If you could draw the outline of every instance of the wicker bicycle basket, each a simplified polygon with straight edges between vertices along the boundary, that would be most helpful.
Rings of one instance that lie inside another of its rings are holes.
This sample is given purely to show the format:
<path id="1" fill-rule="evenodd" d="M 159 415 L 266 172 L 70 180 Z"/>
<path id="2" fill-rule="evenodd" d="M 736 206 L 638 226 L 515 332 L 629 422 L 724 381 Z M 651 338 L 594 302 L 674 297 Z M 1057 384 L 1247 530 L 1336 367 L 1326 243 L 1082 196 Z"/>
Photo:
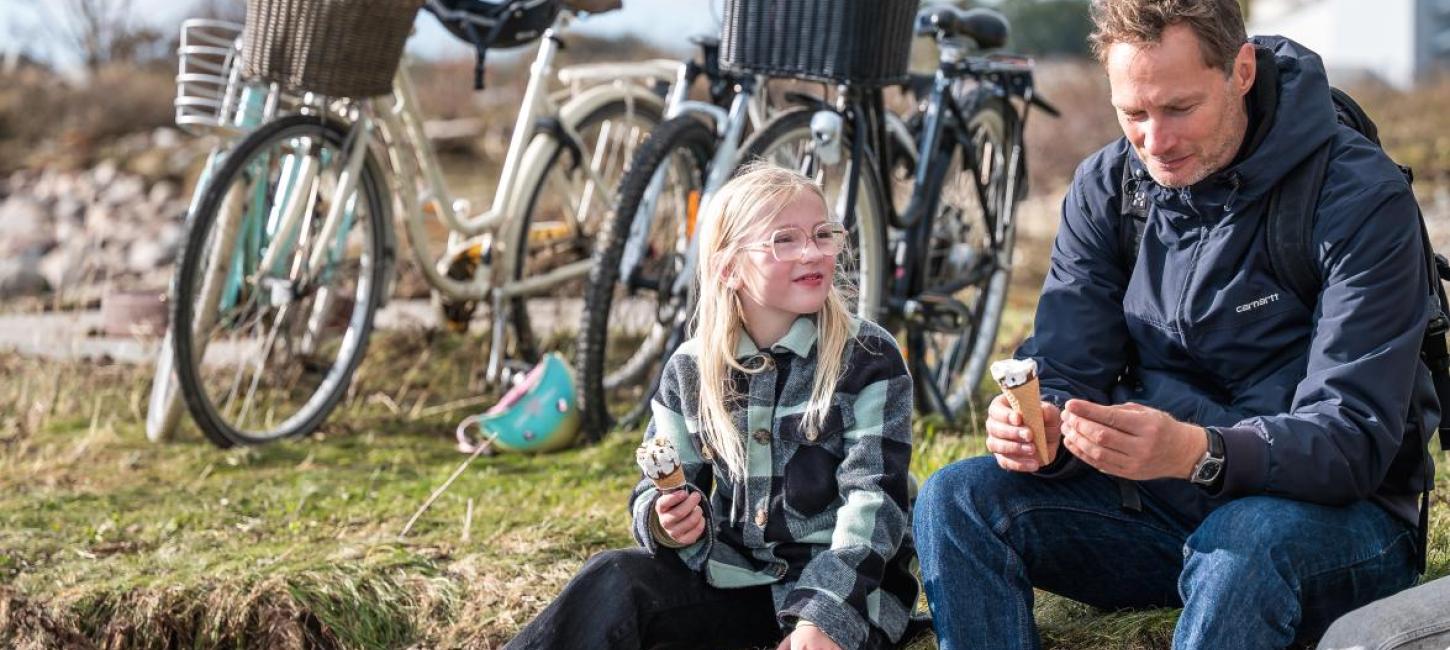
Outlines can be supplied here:
<path id="1" fill-rule="evenodd" d="M 907 78 L 913 24 L 918 0 L 726 0 L 721 48 L 722 61 L 728 68 L 742 73 L 867 85 L 897 84 Z"/>
<path id="2" fill-rule="evenodd" d="M 336 97 L 369 97 L 388 93 L 416 14 L 424 0 L 248 0 L 243 36 L 244 73 L 249 76 L 276 83 L 293 92 L 309 92 Z"/>

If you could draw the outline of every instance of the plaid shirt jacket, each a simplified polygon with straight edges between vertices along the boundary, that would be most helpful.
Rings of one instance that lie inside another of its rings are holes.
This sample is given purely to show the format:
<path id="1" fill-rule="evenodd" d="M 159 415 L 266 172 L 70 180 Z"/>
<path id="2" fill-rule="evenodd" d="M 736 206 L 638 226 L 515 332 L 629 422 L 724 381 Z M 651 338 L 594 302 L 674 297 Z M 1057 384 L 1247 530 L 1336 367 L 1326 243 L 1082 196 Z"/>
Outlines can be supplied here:
<path id="1" fill-rule="evenodd" d="M 710 496 L 701 504 L 708 523 L 705 535 L 694 544 L 673 549 L 689 568 L 704 572 L 710 584 L 722 588 L 771 584 L 779 623 L 788 631 L 800 618 L 814 623 L 845 649 L 861 647 L 873 625 L 894 641 L 899 640 L 917 598 L 918 586 L 908 567 L 914 555 L 908 511 L 908 469 L 911 452 L 912 383 L 895 339 L 877 324 L 852 319 L 853 337 L 844 349 L 847 361 L 827 417 L 818 432 L 801 426 L 815 371 L 817 331 L 813 317 L 800 317 L 782 340 L 763 352 L 742 332 L 735 356 L 748 368 L 764 367 L 759 373 L 732 372 L 742 402 L 731 409 L 737 429 L 746 437 L 747 478 L 739 484 L 724 472 L 716 472 L 711 452 L 699 436 L 698 342 L 690 339 L 668 360 L 644 438 L 668 435 L 678 449 L 689 487 Z M 642 479 L 632 494 L 633 533 L 639 544 L 655 554 L 672 545 L 653 516 L 653 503 L 660 494 L 648 478 Z"/>

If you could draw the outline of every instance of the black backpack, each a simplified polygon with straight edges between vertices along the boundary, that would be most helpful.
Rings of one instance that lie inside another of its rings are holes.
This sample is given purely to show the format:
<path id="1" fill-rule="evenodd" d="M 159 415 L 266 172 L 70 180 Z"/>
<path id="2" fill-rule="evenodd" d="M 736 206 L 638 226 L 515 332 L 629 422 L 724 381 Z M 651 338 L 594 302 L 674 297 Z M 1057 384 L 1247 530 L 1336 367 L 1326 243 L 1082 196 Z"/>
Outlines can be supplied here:
<path id="1" fill-rule="evenodd" d="M 1307 305 L 1316 305 L 1322 282 L 1312 239 L 1317 201 L 1329 161 L 1331 142 L 1325 144 L 1290 172 L 1270 194 L 1265 235 L 1269 243 L 1271 271 Z M 1419 221 L 1429 282 L 1426 288 L 1438 307 L 1427 325 L 1420 349 L 1421 359 L 1429 369 L 1442 410 L 1442 418 L 1438 426 L 1441 450 L 1450 450 L 1450 353 L 1445 336 L 1450 329 L 1450 304 L 1442 283 L 1450 280 L 1450 261 L 1433 250 L 1421 211 Z M 1125 164 L 1122 180 L 1120 213 L 1123 220 L 1120 230 L 1127 270 L 1134 267 L 1146 224 L 1148 211 L 1146 195 L 1137 189 L 1138 182 Z M 1376 125 L 1354 99 L 1340 89 L 1330 87 L 1331 95 L 1338 121 L 1356 130 L 1377 146 L 1381 146 Z M 1428 530 L 1428 491 L 1433 488 L 1434 476 L 1432 471 L 1421 493 L 1420 516 L 1420 571 L 1424 571 L 1426 537 Z M 1408 184 L 1414 180 L 1409 167 L 1398 165 Z M 1426 432 L 1426 446 L 1433 432 Z"/>

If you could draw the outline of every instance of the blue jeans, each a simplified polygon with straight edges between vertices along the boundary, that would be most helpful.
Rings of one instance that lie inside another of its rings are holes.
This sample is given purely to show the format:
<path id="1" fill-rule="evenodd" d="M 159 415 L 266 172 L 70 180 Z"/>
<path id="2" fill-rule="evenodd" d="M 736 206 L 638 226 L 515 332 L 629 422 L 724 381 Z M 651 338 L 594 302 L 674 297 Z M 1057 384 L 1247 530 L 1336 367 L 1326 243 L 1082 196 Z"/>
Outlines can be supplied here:
<path id="1" fill-rule="evenodd" d="M 1142 490 L 1142 511 L 1123 510 L 1118 483 L 1096 471 L 1057 481 L 1001 470 L 990 457 L 978 457 L 948 465 L 928 479 L 915 506 L 915 530 L 925 587 L 941 648 L 1039 648 L 1041 643 L 1032 617 L 1034 586 L 1106 610 L 1161 606 L 1184 607 L 1175 631 L 1174 648 L 1281 648 L 1315 638 L 1339 615 L 1411 585 L 1416 577 L 1413 528 L 1368 501 L 1345 507 L 1330 507 L 1274 497 L 1248 497 L 1227 502 L 1198 521 L 1172 510 Z"/>

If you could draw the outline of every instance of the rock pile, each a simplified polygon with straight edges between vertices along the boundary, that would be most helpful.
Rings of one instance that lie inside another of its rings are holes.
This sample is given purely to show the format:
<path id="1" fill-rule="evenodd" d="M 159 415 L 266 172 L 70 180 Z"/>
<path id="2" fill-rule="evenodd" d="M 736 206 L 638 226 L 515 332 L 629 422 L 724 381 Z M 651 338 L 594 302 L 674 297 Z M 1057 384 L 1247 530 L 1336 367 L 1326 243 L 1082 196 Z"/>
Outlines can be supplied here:
<path id="1" fill-rule="evenodd" d="M 93 301 L 104 288 L 151 291 L 165 289 L 175 257 L 182 242 L 184 217 L 188 207 L 189 187 L 182 187 L 191 170 L 204 159 L 206 143 L 182 136 L 172 129 L 158 129 L 155 133 L 134 135 L 118 141 L 111 156 L 94 168 L 79 171 L 21 170 L 0 181 L 0 301 L 22 296 L 62 296 L 68 301 Z"/>

